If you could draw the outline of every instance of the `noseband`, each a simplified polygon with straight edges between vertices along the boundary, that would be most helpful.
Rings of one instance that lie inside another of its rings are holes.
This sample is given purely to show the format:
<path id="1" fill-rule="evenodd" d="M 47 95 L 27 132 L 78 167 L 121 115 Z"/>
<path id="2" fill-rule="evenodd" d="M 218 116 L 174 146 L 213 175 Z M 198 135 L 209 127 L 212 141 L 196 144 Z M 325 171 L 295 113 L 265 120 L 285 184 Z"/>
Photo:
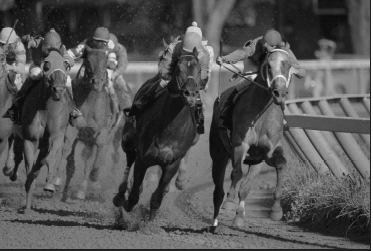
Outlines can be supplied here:
<path id="1" fill-rule="evenodd" d="M 176 77 L 176 82 L 178 89 L 178 91 L 181 91 L 182 89 L 182 85 L 181 85 L 178 77 Z M 179 59 L 180 60 L 182 58 L 195 58 L 195 56 L 193 55 L 181 55 Z M 187 78 L 187 80 L 190 79 L 194 81 L 195 82 L 194 76 L 190 75 L 188 75 Z M 190 63 L 190 62 L 189 60 L 188 63 L 188 67 Z"/>
<path id="2" fill-rule="evenodd" d="M 291 71 L 289 71 L 288 76 L 289 77 L 287 77 L 282 74 L 281 73 L 276 75 L 271 79 L 269 79 L 269 66 L 268 59 L 271 54 L 275 52 L 279 52 L 283 53 L 288 57 L 290 57 L 289 53 L 285 50 L 281 49 L 274 49 L 267 53 L 266 61 L 262 64 L 261 69 L 261 73 L 262 79 L 266 79 L 266 80 L 268 88 L 271 88 L 272 84 L 275 80 L 279 78 L 284 80 L 286 84 L 287 89 L 290 83 L 290 77 Z M 264 70 L 266 74 L 266 78 L 264 76 Z M 265 71 L 264 69 L 265 67 Z"/>

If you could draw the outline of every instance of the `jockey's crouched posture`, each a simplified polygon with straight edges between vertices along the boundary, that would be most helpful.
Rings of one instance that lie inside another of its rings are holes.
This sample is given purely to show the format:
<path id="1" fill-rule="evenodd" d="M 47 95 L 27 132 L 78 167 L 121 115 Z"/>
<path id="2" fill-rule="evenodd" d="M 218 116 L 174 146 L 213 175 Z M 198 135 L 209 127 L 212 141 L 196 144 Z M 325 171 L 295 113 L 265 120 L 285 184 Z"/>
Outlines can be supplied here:
<path id="1" fill-rule="evenodd" d="M 92 37 L 85 40 L 77 46 L 67 51 L 70 56 L 75 60 L 85 57 L 85 47 L 88 46 L 93 48 L 98 47 L 93 44 L 98 43 L 103 43 L 108 51 L 107 65 L 108 77 L 108 83 L 105 87 L 110 97 L 112 109 L 114 114 L 119 114 L 120 111 L 131 106 L 131 91 L 124 79 L 123 76 L 128 64 L 127 52 L 125 47 L 118 42 L 117 38 L 114 34 L 110 33 L 106 27 L 97 27 Z M 122 98 L 119 100 L 116 92 L 115 87 L 119 88 L 122 95 Z M 78 78 L 82 77 L 83 73 L 78 76 Z M 80 73 L 85 72 L 81 68 Z"/>
<path id="2" fill-rule="evenodd" d="M 42 68 L 44 60 L 49 54 L 50 50 L 56 50 L 60 52 L 63 56 L 65 60 L 65 65 L 67 70 L 73 66 L 74 62 L 72 58 L 67 54 L 65 46 L 62 44 L 60 36 L 53 28 L 45 34 L 44 38 L 40 36 L 36 36 L 26 35 L 22 37 L 23 42 L 27 45 L 31 52 L 33 62 L 30 66 L 29 71 L 29 76 L 23 84 L 19 91 L 17 93 L 13 106 L 9 109 L 4 117 L 8 117 L 12 119 L 16 123 L 20 123 L 20 116 L 21 108 L 25 99 L 25 98 L 30 91 L 37 83 L 41 78 L 43 73 Z M 68 76 L 66 84 L 67 88 L 73 101 L 73 96 L 70 77 Z"/>
<path id="3" fill-rule="evenodd" d="M 169 44 L 161 54 L 158 64 L 158 70 L 159 72 L 157 77 L 160 77 L 161 81 L 148 81 L 141 87 L 142 91 L 141 93 L 147 93 L 147 95 L 136 95 L 133 105 L 129 114 L 131 116 L 139 112 L 157 97 L 157 95 L 162 89 L 166 87 L 171 80 L 173 72 L 179 58 L 183 51 L 192 52 L 195 47 L 198 51 L 198 58 L 201 68 L 201 90 L 204 90 L 207 86 L 211 71 L 211 62 L 210 58 L 213 58 L 213 52 L 212 47 L 206 45 L 207 41 L 202 41 L 202 33 L 201 28 L 197 27 L 197 23 L 193 21 L 192 26 L 188 27 L 183 38 L 179 38 L 179 37 Z M 204 134 L 204 118 L 201 98 L 199 95 L 197 103 L 197 130 L 199 134 Z M 158 85 L 154 88 L 154 84 Z"/>
<path id="4" fill-rule="evenodd" d="M 13 28 L 9 27 L 6 27 L 1 30 L 0 35 L 0 45 L 4 51 L 6 56 L 6 68 L 9 78 L 13 83 L 17 90 L 17 91 L 21 88 L 26 75 L 26 70 L 25 66 L 26 62 L 26 51 L 24 46 L 21 40 L 18 36 Z"/>
<path id="5" fill-rule="evenodd" d="M 242 48 L 240 48 L 225 56 L 221 57 L 217 57 L 216 62 L 219 66 L 223 63 L 231 64 L 235 64 L 239 61 L 243 60 L 244 68 L 244 75 L 253 80 L 260 74 L 260 64 L 264 59 L 266 53 L 265 44 L 267 44 L 272 47 L 282 47 L 286 45 L 280 33 L 276 30 L 270 29 L 265 32 L 263 36 L 260 36 L 252 40 L 247 41 Z M 242 78 L 236 85 L 232 93 L 227 100 L 224 105 L 221 112 L 221 117 L 222 125 L 227 128 L 230 128 L 230 118 L 231 116 L 235 98 L 237 94 L 245 90 L 250 83 L 250 82 L 243 78 Z M 289 53 L 291 57 L 296 60 L 295 56 L 289 48 Z"/>

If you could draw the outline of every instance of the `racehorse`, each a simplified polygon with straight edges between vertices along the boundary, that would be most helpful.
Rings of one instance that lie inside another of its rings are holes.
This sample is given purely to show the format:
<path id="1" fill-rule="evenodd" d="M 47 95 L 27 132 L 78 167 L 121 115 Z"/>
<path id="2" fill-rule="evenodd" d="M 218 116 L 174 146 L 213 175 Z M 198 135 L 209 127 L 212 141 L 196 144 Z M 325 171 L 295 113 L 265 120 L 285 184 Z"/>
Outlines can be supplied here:
<path id="1" fill-rule="evenodd" d="M 260 66 L 260 75 L 246 87 L 237 98 L 232 113 L 232 126 L 230 134 L 221 124 L 220 115 L 222 105 L 235 87 L 231 87 L 222 93 L 221 97 L 215 100 L 213 111 L 213 118 L 210 130 L 209 141 L 210 155 L 212 159 L 212 176 L 215 187 L 213 194 L 214 210 L 213 230 L 218 226 L 218 214 L 224 198 L 224 179 L 226 167 L 229 159 L 232 160 L 231 186 L 227 195 L 226 205 L 231 206 L 236 196 L 236 186 L 243 176 L 243 163 L 248 164 L 249 168 L 238 190 L 239 203 L 233 225 L 240 227 L 244 225 L 245 209 L 245 200 L 252 187 L 252 181 L 263 161 L 276 169 L 277 177 L 277 182 L 274 194 L 274 202 L 271 213 L 271 219 L 280 220 L 283 214 L 280 204 L 280 197 L 286 166 L 286 160 L 281 142 L 283 135 L 283 122 L 284 118 L 283 107 L 292 75 L 301 77 L 302 71 L 298 63 L 289 50 L 288 44 L 278 47 L 272 47 L 265 44 Z"/>
<path id="2" fill-rule="evenodd" d="M 183 53 L 179 58 L 173 74 L 172 79 L 169 84 L 159 96 L 147 109 L 140 113 L 136 114 L 136 142 L 135 161 L 133 181 L 133 185 L 127 200 L 123 197 L 127 189 L 127 177 L 128 173 L 125 172 L 124 178 L 113 201 L 114 205 L 118 207 L 121 206 L 129 213 L 138 202 L 142 183 L 147 170 L 150 166 L 159 165 L 162 170 L 161 178 L 157 187 L 151 196 L 150 207 L 150 220 L 154 219 L 164 196 L 167 192 L 169 183 L 178 170 L 181 160 L 193 144 L 198 136 L 196 129 L 195 109 L 201 80 L 199 63 L 196 49 L 191 53 Z M 160 80 L 158 77 L 147 81 L 156 81 L 157 86 Z"/>
<path id="3" fill-rule="evenodd" d="M 52 181 L 55 177 L 55 169 L 61 158 L 64 137 L 68 124 L 69 114 L 72 109 L 72 101 L 66 90 L 66 85 L 67 75 L 63 57 L 58 50 L 51 50 L 45 59 L 43 67 L 43 77 L 30 92 L 27 96 L 22 107 L 21 120 L 21 136 L 24 141 L 23 149 L 25 158 L 25 164 L 27 175 L 25 186 L 26 190 L 26 207 L 25 211 L 31 209 L 32 193 L 35 185 L 34 181 L 43 167 L 48 167 L 47 183 L 44 188 L 45 191 L 51 192 L 55 192 L 55 188 Z"/>
<path id="4" fill-rule="evenodd" d="M 10 166 L 8 162 L 11 158 L 12 148 L 14 138 L 12 134 L 13 130 L 13 122 L 8 118 L 3 117 L 12 104 L 16 94 L 17 88 L 12 80 L 12 78 L 16 76 L 12 72 L 8 74 L 6 70 L 6 56 L 4 50 L 0 47 L 0 155 L 5 153 L 8 158 L 6 162 L 7 162 L 3 169 L 4 175 L 9 176 L 11 180 L 15 180 L 17 177 L 16 172 L 14 172 L 14 166 Z"/>
<path id="5" fill-rule="evenodd" d="M 78 199 L 85 199 L 89 179 L 97 186 L 101 185 L 98 182 L 100 168 L 105 165 L 105 160 L 108 148 L 108 144 L 113 141 L 114 134 L 118 128 L 118 119 L 113 112 L 110 105 L 110 98 L 105 88 L 108 82 L 107 63 L 107 50 L 104 46 L 96 48 L 85 45 L 84 74 L 83 79 L 75 78 L 73 82 L 74 98 L 83 115 L 82 117 L 83 121 L 77 124 L 78 134 L 73 140 L 71 150 L 67 157 L 67 169 L 66 180 L 63 195 L 63 200 L 67 200 L 67 194 L 69 186 L 75 170 L 75 162 L 74 155 L 76 146 L 78 142 L 82 142 L 84 146 L 81 157 L 85 165 L 84 170 L 84 178 L 76 195 Z M 93 165 L 88 162 L 94 157 Z"/>

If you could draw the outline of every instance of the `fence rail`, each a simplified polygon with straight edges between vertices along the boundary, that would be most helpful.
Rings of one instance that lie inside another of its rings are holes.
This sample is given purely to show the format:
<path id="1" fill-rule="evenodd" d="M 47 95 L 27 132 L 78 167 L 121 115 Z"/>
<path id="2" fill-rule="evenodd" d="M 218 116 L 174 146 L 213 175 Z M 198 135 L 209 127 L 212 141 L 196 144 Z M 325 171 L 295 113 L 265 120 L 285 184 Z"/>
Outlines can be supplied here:
<path id="1" fill-rule="evenodd" d="M 291 100 L 286 103 L 285 116 L 289 126 L 289 130 L 285 132 L 285 137 L 298 153 L 299 156 L 303 156 L 304 160 L 311 164 L 314 169 L 320 173 L 331 172 L 338 177 L 349 174 L 355 170 L 364 178 L 370 178 L 370 172 L 370 94 L 363 95 L 342 95 L 331 97 Z"/>

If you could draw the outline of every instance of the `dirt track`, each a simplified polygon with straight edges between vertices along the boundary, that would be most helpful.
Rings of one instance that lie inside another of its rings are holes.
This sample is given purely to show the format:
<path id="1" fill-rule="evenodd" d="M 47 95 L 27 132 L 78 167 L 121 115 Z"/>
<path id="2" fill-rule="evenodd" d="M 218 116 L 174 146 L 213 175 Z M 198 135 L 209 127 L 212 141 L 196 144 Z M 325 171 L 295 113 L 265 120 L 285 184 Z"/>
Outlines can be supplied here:
<path id="1" fill-rule="evenodd" d="M 248 198 L 247 221 L 246 227 L 242 229 L 235 229 L 230 227 L 235 211 L 223 210 L 221 216 L 222 227 L 218 234 L 212 234 L 207 231 L 211 223 L 212 213 L 212 190 L 210 164 L 208 149 L 208 134 L 204 134 L 197 145 L 192 148 L 188 161 L 188 189 L 182 192 L 178 191 L 172 186 L 165 198 L 155 222 L 151 223 L 140 222 L 139 231 L 131 232 L 117 228 L 117 219 L 118 211 L 112 205 L 111 200 L 119 183 L 122 171 L 121 166 L 125 157 L 121 156 L 119 164 L 113 164 L 104 172 L 102 189 L 91 193 L 86 201 L 70 200 L 65 204 L 60 201 L 61 196 L 58 192 L 55 197 L 51 199 L 45 196 L 41 190 L 45 175 L 45 169 L 38 179 L 39 185 L 36 190 L 34 202 L 34 212 L 29 215 L 19 214 L 18 209 L 24 205 L 24 192 L 23 183 L 25 178 L 23 168 L 20 174 L 20 181 L 16 183 L 11 183 L 4 176 L 0 175 L 0 248 L 293 248 L 297 249 L 312 248 L 369 248 L 368 245 L 352 242 L 345 239 L 307 232 L 297 227 L 281 222 L 274 222 L 268 219 L 267 213 L 271 203 L 271 196 L 270 192 L 273 186 L 273 172 L 264 173 L 257 179 L 258 187 Z M 150 174 L 147 179 L 139 205 L 131 217 L 141 219 L 147 212 L 149 197 L 155 187 L 156 179 Z M 78 185 L 79 172 L 72 182 Z M 209 119 L 206 123 L 207 129 L 210 123 Z M 108 153 L 108 159 L 111 159 L 111 153 Z M 228 178 L 231 169 L 226 172 Z"/>

